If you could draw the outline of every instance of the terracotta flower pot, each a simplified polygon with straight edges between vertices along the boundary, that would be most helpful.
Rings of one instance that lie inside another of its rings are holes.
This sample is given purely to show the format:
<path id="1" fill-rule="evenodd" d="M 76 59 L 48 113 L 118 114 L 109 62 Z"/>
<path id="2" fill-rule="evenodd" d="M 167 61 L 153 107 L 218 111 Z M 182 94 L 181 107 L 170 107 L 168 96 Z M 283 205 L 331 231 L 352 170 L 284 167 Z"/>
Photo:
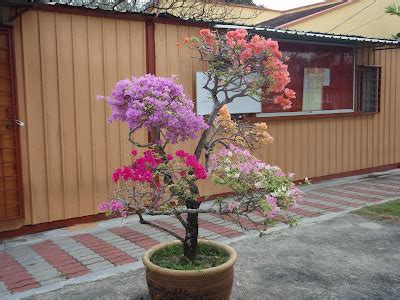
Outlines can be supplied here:
<path id="1" fill-rule="evenodd" d="M 227 262 L 219 266 L 201 270 L 194 270 L 190 271 L 184 270 L 175 270 L 163 268 L 156 265 L 150 261 L 150 257 L 157 251 L 168 246 L 182 243 L 179 241 L 175 241 L 161 244 L 154 246 L 144 253 L 143 262 L 146 268 L 146 276 L 148 288 L 152 299 L 214 299 L 216 300 L 229 299 L 232 288 L 234 275 L 234 265 L 237 255 L 235 250 L 229 246 L 221 243 L 211 241 L 199 240 L 199 243 L 212 246 L 220 249 L 228 253 L 230 257 Z"/>

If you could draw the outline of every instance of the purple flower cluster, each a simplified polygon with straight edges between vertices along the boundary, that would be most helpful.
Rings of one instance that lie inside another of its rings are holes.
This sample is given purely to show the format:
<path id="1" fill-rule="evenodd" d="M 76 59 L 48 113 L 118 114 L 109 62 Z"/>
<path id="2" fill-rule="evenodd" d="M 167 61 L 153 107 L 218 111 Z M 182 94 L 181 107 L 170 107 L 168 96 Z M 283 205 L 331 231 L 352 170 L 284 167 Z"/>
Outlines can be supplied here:
<path id="1" fill-rule="evenodd" d="M 105 97 L 112 110 L 112 114 L 109 119 L 110 122 L 115 121 L 127 122 L 130 128 L 134 129 L 144 127 L 149 131 L 155 128 L 159 128 L 163 130 L 166 139 L 174 143 L 196 138 L 197 132 L 208 127 L 201 116 L 197 116 L 193 111 L 193 103 L 184 93 L 183 86 L 174 83 L 174 78 L 163 78 L 148 74 L 141 77 L 122 80 L 116 83 L 111 96 Z"/>

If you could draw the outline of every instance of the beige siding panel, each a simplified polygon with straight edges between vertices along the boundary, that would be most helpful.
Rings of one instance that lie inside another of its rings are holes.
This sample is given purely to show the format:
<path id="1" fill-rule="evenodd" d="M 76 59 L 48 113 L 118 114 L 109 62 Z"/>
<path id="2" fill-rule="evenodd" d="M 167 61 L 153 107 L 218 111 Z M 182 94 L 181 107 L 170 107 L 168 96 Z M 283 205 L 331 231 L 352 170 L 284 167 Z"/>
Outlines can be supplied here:
<path id="1" fill-rule="evenodd" d="M 316 120 L 307 120 L 309 121 L 304 121 L 308 123 L 308 139 L 309 143 L 308 148 L 309 146 L 308 159 L 309 163 L 308 164 L 308 175 L 306 175 L 310 178 L 316 177 L 316 153 L 321 152 L 319 148 L 317 152 L 317 145 L 318 143 L 318 149 L 320 144 L 321 146 L 322 141 L 317 139 L 317 133 Z"/>
<path id="2" fill-rule="evenodd" d="M 336 120 L 336 137 L 335 135 L 336 141 L 336 147 L 334 150 L 336 153 L 336 163 L 334 167 L 334 172 L 337 173 L 342 173 L 343 171 L 343 160 L 344 162 L 343 154 L 344 140 L 343 142 L 344 136 L 343 126 L 344 122 L 344 118 L 339 118 L 337 119 Z"/>
<path id="3" fill-rule="evenodd" d="M 290 172 L 294 172 L 294 170 L 299 170 L 296 172 L 301 172 L 294 175 L 296 179 L 304 178 L 299 176 L 303 175 L 302 174 L 302 151 L 303 153 L 302 144 L 303 133 L 302 130 L 302 122 L 301 120 L 297 120 L 293 122 L 293 143 L 292 147 L 293 151 L 293 164 L 291 169 L 289 169 Z"/>
<path id="4" fill-rule="evenodd" d="M 327 170 L 326 165 L 330 166 L 328 161 L 323 159 L 324 154 L 325 155 L 329 155 L 329 141 L 326 136 L 328 135 L 325 134 L 327 127 L 329 131 L 329 126 L 325 126 L 325 121 L 327 120 L 321 119 L 315 121 L 316 131 L 316 152 L 314 157 L 315 163 L 315 175 L 313 176 L 318 176 L 318 174 L 321 174 L 321 176 L 326 175 L 328 171 L 324 170 L 324 166 Z M 327 149 L 327 152 L 323 152 L 326 151 Z"/>
<path id="5" fill-rule="evenodd" d="M 396 114 L 395 131 L 394 129 L 395 137 L 395 142 L 396 140 L 395 146 L 396 152 L 395 157 L 395 161 L 398 162 L 400 161 L 400 77 L 398 73 L 396 73 L 395 82 L 394 81 L 395 87 L 395 99 L 394 99 L 396 107 Z M 398 51 L 395 51 L 394 63 L 396 72 L 398 72 L 400 65 L 398 61 L 399 61 L 400 57 L 400 51 L 396 50 Z"/>
<path id="6" fill-rule="evenodd" d="M 390 115 L 389 119 L 390 125 L 390 153 L 389 157 L 390 157 L 389 163 L 391 164 L 395 163 L 395 151 L 396 135 L 400 134 L 396 128 L 396 97 L 396 74 L 397 70 L 395 69 L 396 65 L 396 59 L 395 52 L 396 50 L 393 49 L 389 50 L 390 56 L 390 80 L 389 84 L 390 94 Z"/>
<path id="7" fill-rule="evenodd" d="M 310 177 L 309 172 L 310 174 L 309 160 L 310 162 L 309 152 L 311 148 L 315 146 L 310 144 L 310 136 L 308 122 L 307 120 L 302 120 L 301 123 L 301 128 L 299 125 L 299 130 L 301 133 L 301 143 L 298 144 L 300 149 L 301 149 L 300 166 L 297 168 L 295 168 L 294 172 L 298 172 L 296 178 L 297 179 L 301 179 L 306 177 Z"/>
<path id="8" fill-rule="evenodd" d="M 361 119 L 360 124 L 361 122 L 361 157 L 361 168 L 365 168 L 365 167 L 367 164 L 367 158 L 369 150 L 369 145 L 367 144 L 368 132 L 368 119 L 366 116 L 362 116 Z"/>
<path id="9" fill-rule="evenodd" d="M 106 103 L 97 103 L 96 105 L 92 105 L 92 122 L 94 153 L 93 153 L 95 161 L 94 170 L 95 178 L 95 203 L 99 203 L 104 200 L 109 189 L 108 186 L 110 173 L 108 173 L 109 159 L 107 151 L 107 125 L 105 122 L 106 116 Z M 106 94 L 104 72 L 104 65 L 103 20 L 99 18 L 89 17 L 89 50 L 91 54 L 89 58 L 90 73 L 91 75 L 90 79 L 91 95 L 92 100 L 97 95 L 102 95 Z"/>
<path id="10" fill-rule="evenodd" d="M 43 119 L 44 121 L 43 98 L 41 84 L 41 75 L 40 54 L 41 49 L 39 43 L 40 39 L 39 36 L 38 11 L 32 11 L 23 15 L 22 22 L 23 31 L 22 32 L 22 42 L 24 46 L 23 58 L 24 64 L 24 78 L 22 79 L 24 83 L 25 95 L 30 95 L 26 102 L 26 125 L 28 129 L 28 134 L 27 138 L 29 151 L 31 152 L 29 164 L 29 175 L 31 183 L 32 210 L 32 222 L 37 223 L 49 221 L 49 203 L 47 185 L 47 177 L 45 137 Z"/>
<path id="11" fill-rule="evenodd" d="M 118 63 L 117 24 L 117 20 L 105 18 L 103 20 L 103 27 L 104 71 L 105 94 L 110 94 L 112 89 L 117 81 L 120 79 L 118 75 Z M 121 157 L 120 141 L 122 137 L 120 135 L 120 122 L 114 122 L 106 126 L 107 134 L 107 148 L 108 162 L 107 173 L 109 192 L 111 192 L 113 188 L 111 181 L 111 172 L 122 164 Z M 106 118 L 112 113 L 109 105 L 106 105 Z"/>
<path id="12" fill-rule="evenodd" d="M 117 20 L 117 53 L 116 55 L 117 59 L 118 79 L 122 79 L 129 78 L 134 75 L 132 66 L 133 66 L 132 60 L 134 59 L 132 56 L 131 41 L 130 22 L 123 20 Z M 128 126 L 125 124 L 119 124 L 119 134 L 120 138 L 119 142 L 120 156 L 122 159 L 121 164 L 125 164 L 129 163 L 129 151 L 132 147 L 127 139 L 128 137 Z M 139 53 L 142 55 L 144 53 Z"/>
<path id="13" fill-rule="evenodd" d="M 65 218 L 72 218 L 80 214 L 79 203 L 79 194 L 77 156 L 76 130 L 75 105 L 74 92 L 75 88 L 74 83 L 74 72 L 72 40 L 72 15 L 62 14 L 57 14 L 56 23 L 57 21 L 57 36 L 58 70 L 58 80 L 59 90 L 60 112 L 62 156 L 63 158 L 63 173 L 64 195 Z"/>
<path id="14" fill-rule="evenodd" d="M 91 109 L 92 103 L 95 103 L 95 99 L 91 97 L 90 92 L 89 52 L 88 43 L 88 18 L 84 16 L 77 16 L 73 15 L 73 46 L 74 68 L 74 75 L 76 118 L 77 149 L 78 169 L 78 179 L 80 207 L 80 216 L 89 215 L 93 213 L 94 206 L 94 166 L 92 140 L 92 129 L 91 124 L 92 120 Z"/>
<path id="15" fill-rule="evenodd" d="M 337 140 L 337 123 L 336 125 L 337 119 L 335 118 L 329 120 L 329 157 L 330 155 L 329 164 L 329 174 L 332 174 L 337 173 L 336 167 L 338 162 L 337 159 L 336 145 L 337 143 L 336 138 Z"/>
<path id="16" fill-rule="evenodd" d="M 49 199 L 49 216 L 51 220 L 63 219 L 65 217 L 63 187 L 63 167 L 61 138 L 59 93 L 58 89 L 59 83 L 57 79 L 59 74 L 58 67 L 58 56 L 56 15 L 52 13 L 40 12 L 39 13 L 40 39 L 42 78 L 43 106 L 45 118 L 44 121 L 46 141 L 45 145 L 46 151 L 48 195 Z"/>
<path id="17" fill-rule="evenodd" d="M 340 150 L 342 153 L 343 160 L 342 165 L 342 172 L 348 172 L 350 169 L 350 165 L 349 167 L 350 161 L 350 119 L 349 117 L 346 117 L 342 118 L 340 123 L 344 124 L 343 125 L 343 133 L 342 138 L 339 139 L 342 141 L 342 147 Z"/>

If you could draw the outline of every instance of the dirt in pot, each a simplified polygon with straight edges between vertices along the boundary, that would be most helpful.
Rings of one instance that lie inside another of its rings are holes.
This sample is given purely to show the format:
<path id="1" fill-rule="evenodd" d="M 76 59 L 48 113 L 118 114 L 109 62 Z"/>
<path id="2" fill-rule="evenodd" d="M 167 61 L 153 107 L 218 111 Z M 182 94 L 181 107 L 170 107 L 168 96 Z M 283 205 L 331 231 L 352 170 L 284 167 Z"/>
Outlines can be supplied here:
<path id="1" fill-rule="evenodd" d="M 205 269 L 218 266 L 226 262 L 229 258 L 229 254 L 224 251 L 212 246 L 206 245 L 198 244 L 198 250 L 197 259 L 193 262 L 186 259 L 183 254 L 183 244 L 179 244 L 166 247 L 156 252 L 151 256 L 150 261 L 155 264 L 161 267 L 170 269 L 179 270 L 196 270 Z"/>

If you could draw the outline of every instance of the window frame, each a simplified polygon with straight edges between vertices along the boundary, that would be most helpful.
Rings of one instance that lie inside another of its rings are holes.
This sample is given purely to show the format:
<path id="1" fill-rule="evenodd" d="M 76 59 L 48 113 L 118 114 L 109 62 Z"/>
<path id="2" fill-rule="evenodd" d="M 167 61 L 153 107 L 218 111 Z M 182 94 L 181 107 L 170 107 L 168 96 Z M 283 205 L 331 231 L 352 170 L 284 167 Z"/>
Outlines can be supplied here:
<path id="1" fill-rule="evenodd" d="M 288 117 L 293 116 L 311 116 L 336 114 L 342 114 L 357 113 L 357 106 L 356 99 L 357 101 L 356 88 L 356 77 L 357 67 L 356 63 L 357 59 L 357 49 L 356 45 L 341 43 L 316 42 L 312 41 L 307 41 L 284 39 L 275 39 L 279 42 L 283 42 L 305 44 L 337 46 L 348 47 L 353 49 L 353 82 L 352 101 L 353 105 L 352 109 L 343 109 L 329 110 L 307 111 L 285 112 L 264 112 L 254 114 L 258 118 Z"/>
<path id="2" fill-rule="evenodd" d="M 382 78 L 382 66 L 380 65 L 357 65 L 357 69 L 356 70 L 357 74 L 356 81 L 357 79 L 356 92 L 357 92 L 356 97 L 356 112 L 360 113 L 361 114 L 369 114 L 380 113 L 381 104 Z M 361 80 L 360 76 L 362 72 L 361 69 L 373 69 L 377 70 L 377 86 L 376 97 L 375 102 L 376 100 L 375 107 L 376 107 L 375 111 L 363 111 L 362 101 L 363 100 L 358 98 L 361 97 L 361 86 L 358 86 L 359 80 Z"/>

